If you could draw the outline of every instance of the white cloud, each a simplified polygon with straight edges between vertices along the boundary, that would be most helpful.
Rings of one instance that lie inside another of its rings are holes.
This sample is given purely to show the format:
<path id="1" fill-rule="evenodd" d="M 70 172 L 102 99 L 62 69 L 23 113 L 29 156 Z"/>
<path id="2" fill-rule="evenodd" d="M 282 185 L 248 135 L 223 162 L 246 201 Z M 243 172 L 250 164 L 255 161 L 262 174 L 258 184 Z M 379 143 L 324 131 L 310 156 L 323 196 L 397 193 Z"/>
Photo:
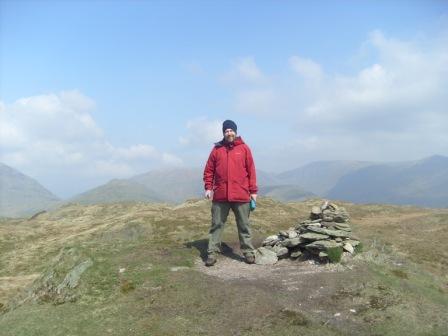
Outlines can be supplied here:
<path id="1" fill-rule="evenodd" d="M 254 57 L 245 57 L 237 60 L 232 66 L 231 70 L 222 77 L 225 82 L 242 83 L 259 84 L 263 84 L 267 83 L 268 79 L 266 75 L 260 70 L 255 61 Z"/>
<path id="2" fill-rule="evenodd" d="M 304 79 L 313 82 L 319 82 L 323 76 L 323 72 L 319 64 L 309 59 L 303 58 L 298 56 L 294 56 L 289 59 L 290 65 L 292 69 L 300 75 L 304 77 Z"/>
<path id="3" fill-rule="evenodd" d="M 179 165 L 183 161 L 172 154 L 162 152 L 148 144 L 137 144 L 125 147 L 112 145 L 107 139 L 103 131 L 96 123 L 91 113 L 95 106 L 94 100 L 77 91 L 66 91 L 58 94 L 49 94 L 22 98 L 11 104 L 0 103 L 0 160 L 39 179 L 50 181 L 52 175 L 67 175 L 67 185 L 86 184 L 81 181 L 87 177 L 91 183 L 97 184 L 102 183 L 112 178 L 123 178 L 149 170 L 154 166 L 167 165 Z M 51 188 L 64 194 L 64 185 Z M 79 192 L 84 190 L 75 190 Z"/>
<path id="4" fill-rule="evenodd" d="M 209 120 L 205 117 L 201 117 L 188 121 L 186 125 L 187 133 L 186 135 L 180 137 L 179 140 L 180 144 L 184 146 L 203 146 L 210 147 L 210 145 L 222 139 L 222 121 L 216 120 Z"/>
<path id="5" fill-rule="evenodd" d="M 293 76 L 272 76 L 270 82 L 263 87 L 256 85 L 235 86 L 234 107 L 236 112 L 254 114 L 262 120 L 282 125 L 286 131 L 276 138 L 290 144 L 278 150 L 278 155 L 285 155 L 276 162 L 286 164 L 297 158 L 307 161 L 331 157 L 335 152 L 342 158 L 380 160 L 399 160 L 425 156 L 437 153 L 447 153 L 448 97 L 448 35 L 445 31 L 438 36 L 430 38 L 423 36 L 410 41 L 402 41 L 385 36 L 381 31 L 373 31 L 363 45 L 365 59 L 371 63 L 350 74 L 325 73 L 322 66 L 315 61 L 299 55 L 291 56 L 288 61 Z"/>
<path id="6" fill-rule="evenodd" d="M 163 153 L 162 156 L 163 162 L 168 165 L 171 166 L 180 166 L 184 165 L 184 164 L 183 160 L 176 156 L 172 154 L 167 153 Z"/>
<path id="7" fill-rule="evenodd" d="M 271 114 L 273 110 L 278 109 L 279 105 L 276 100 L 276 96 L 272 89 L 254 89 L 250 90 L 246 90 L 239 92 L 236 98 L 235 108 L 237 112 L 261 115 L 266 114 L 266 115 Z"/>
<path id="8" fill-rule="evenodd" d="M 158 151 L 154 147 L 149 145 L 140 144 L 138 145 L 133 145 L 129 147 L 114 147 L 110 145 L 109 146 L 112 155 L 118 159 L 132 160 L 137 159 L 156 159 L 159 155 Z"/>

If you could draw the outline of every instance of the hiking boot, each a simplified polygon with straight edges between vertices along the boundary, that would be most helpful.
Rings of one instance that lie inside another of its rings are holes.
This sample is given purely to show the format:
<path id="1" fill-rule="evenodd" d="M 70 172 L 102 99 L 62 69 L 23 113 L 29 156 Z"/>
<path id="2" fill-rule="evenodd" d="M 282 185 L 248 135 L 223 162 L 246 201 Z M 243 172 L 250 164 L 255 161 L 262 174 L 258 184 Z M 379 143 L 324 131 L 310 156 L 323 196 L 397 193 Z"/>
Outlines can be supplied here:
<path id="1" fill-rule="evenodd" d="M 245 258 L 245 262 L 248 264 L 254 264 L 255 262 L 255 256 L 251 254 L 252 255 L 246 255 Z"/>
<path id="2" fill-rule="evenodd" d="M 214 265 L 217 261 L 216 257 L 212 255 L 209 255 L 206 260 L 205 262 L 205 266 L 209 267 Z"/>

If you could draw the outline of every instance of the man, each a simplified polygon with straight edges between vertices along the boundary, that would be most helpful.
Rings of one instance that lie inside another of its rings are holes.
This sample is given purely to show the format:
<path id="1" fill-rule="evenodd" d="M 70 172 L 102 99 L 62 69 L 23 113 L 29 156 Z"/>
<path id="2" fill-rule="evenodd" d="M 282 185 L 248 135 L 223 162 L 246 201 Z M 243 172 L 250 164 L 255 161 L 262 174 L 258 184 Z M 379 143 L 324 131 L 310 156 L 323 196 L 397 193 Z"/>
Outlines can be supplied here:
<path id="1" fill-rule="evenodd" d="M 221 240 L 224 226 L 231 208 L 236 219 L 241 250 L 245 257 L 245 261 L 250 264 L 255 263 L 254 248 L 251 241 L 251 233 L 249 219 L 251 199 L 256 200 L 257 196 L 256 172 L 254 163 L 250 149 L 237 134 L 237 125 L 231 119 L 223 122 L 223 140 L 215 144 L 210 154 L 204 170 L 205 196 L 208 200 L 213 196 L 212 209 L 212 222 L 209 234 L 208 255 L 205 266 L 213 266 L 217 260 L 217 254 L 220 250 Z"/>

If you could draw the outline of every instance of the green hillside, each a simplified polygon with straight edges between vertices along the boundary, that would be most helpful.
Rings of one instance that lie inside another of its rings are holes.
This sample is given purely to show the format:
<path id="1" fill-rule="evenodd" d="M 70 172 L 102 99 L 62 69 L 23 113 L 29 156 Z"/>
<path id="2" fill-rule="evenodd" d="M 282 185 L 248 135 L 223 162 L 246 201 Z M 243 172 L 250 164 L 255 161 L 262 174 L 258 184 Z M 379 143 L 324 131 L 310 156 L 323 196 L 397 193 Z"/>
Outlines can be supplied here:
<path id="1" fill-rule="evenodd" d="M 275 200 L 287 202 L 288 201 L 297 201 L 304 200 L 311 197 L 316 196 L 312 193 L 304 190 L 301 187 L 293 185 L 271 185 L 269 186 L 261 186 L 259 189 L 259 194 L 268 197 L 275 199 Z"/>
<path id="2" fill-rule="evenodd" d="M 203 195 L 203 183 L 202 178 L 203 174 L 203 170 L 198 168 L 170 168 L 172 169 L 157 170 L 151 171 L 144 174 L 133 177 L 130 180 L 141 184 L 157 192 L 160 198 L 167 202 L 178 203 L 194 197 L 199 197 Z"/>
<path id="3" fill-rule="evenodd" d="M 105 203 L 128 202 L 146 201 L 147 202 L 161 202 L 162 200 L 156 192 L 139 183 L 129 180 L 124 180 L 114 179 L 107 183 L 79 195 L 69 200 L 69 202 L 84 204 L 100 204 Z"/>
<path id="4" fill-rule="evenodd" d="M 71 204 L 54 211 L 42 214 L 31 220 L 13 219 L 0 221 L 0 334 L 6 335 L 265 335 L 444 335 L 448 329 L 447 251 L 444 244 L 448 238 L 448 211 L 395 206 L 365 206 L 342 203 L 351 216 L 351 227 L 364 244 L 364 251 L 338 264 L 321 264 L 304 260 L 282 260 L 274 266 L 248 265 L 241 260 L 233 215 L 225 230 L 223 252 L 214 268 L 207 268 L 203 265 L 210 219 L 210 202 L 203 200 L 193 200 L 177 206 L 149 203 L 121 203 L 83 206 Z M 256 210 L 251 215 L 256 246 L 267 236 L 287 228 L 308 216 L 311 206 L 321 204 L 321 199 L 285 204 L 261 197 Z"/>
<path id="5" fill-rule="evenodd" d="M 0 216 L 7 217 L 13 217 L 28 216 L 40 211 L 55 207 L 60 203 L 60 199 L 45 188 L 35 180 L 4 164 L 0 163 Z"/>

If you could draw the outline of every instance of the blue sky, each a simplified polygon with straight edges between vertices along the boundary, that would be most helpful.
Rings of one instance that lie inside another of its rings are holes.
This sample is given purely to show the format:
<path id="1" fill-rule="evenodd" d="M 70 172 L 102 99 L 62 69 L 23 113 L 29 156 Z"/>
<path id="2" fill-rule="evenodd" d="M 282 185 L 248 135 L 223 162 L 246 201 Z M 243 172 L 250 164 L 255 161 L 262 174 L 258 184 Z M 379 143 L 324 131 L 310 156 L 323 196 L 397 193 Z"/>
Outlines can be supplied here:
<path id="1" fill-rule="evenodd" d="M 312 161 L 341 159 L 383 161 L 411 160 L 434 154 L 448 155 L 448 37 L 448 3 L 443 1 L 236 1 L 0 1 L 0 161 L 36 178 L 56 194 L 67 197 L 117 177 L 122 178 L 157 168 L 173 166 L 202 166 L 214 141 L 219 140 L 221 122 L 229 117 L 239 125 L 239 132 L 252 148 L 258 169 L 277 172 L 294 168 Z"/>

